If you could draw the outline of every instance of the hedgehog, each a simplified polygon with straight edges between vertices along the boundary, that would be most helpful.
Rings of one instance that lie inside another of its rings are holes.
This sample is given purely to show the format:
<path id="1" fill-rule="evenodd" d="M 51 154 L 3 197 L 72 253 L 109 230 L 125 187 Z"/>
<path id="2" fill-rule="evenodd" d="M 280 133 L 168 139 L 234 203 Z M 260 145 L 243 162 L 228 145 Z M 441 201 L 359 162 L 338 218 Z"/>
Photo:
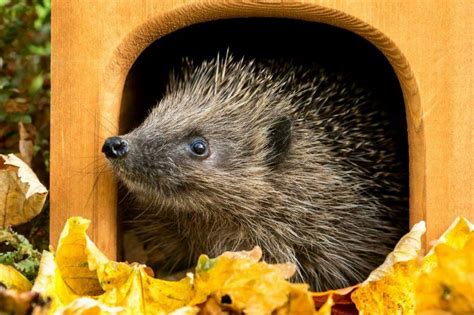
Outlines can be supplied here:
<path id="1" fill-rule="evenodd" d="M 126 134 L 107 138 L 102 149 L 114 172 L 130 193 L 138 206 L 131 216 L 130 228 L 143 243 L 150 265 L 161 274 L 168 274 L 192 267 L 201 253 L 216 257 L 224 251 L 248 250 L 257 245 L 261 247 L 264 261 L 275 263 L 292 262 L 296 267 L 296 273 L 292 280 L 308 282 L 314 291 L 345 287 L 364 280 L 372 270 L 380 264 L 407 229 L 407 176 L 396 133 L 383 106 L 386 101 L 374 88 L 349 73 L 315 64 L 303 65 L 284 60 L 259 60 L 227 54 L 196 63 L 186 58 L 178 71 L 172 71 L 165 94 L 139 127 Z"/>

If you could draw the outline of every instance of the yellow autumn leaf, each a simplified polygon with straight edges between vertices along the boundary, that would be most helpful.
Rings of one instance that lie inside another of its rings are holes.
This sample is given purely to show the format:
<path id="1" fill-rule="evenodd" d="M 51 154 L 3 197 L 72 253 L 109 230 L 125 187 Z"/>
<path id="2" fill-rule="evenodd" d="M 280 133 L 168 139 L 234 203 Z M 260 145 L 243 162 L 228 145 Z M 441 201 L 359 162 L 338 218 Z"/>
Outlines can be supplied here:
<path id="1" fill-rule="evenodd" d="M 105 293 L 98 297 L 99 301 L 107 305 L 124 307 L 128 314 L 167 314 L 172 311 L 187 305 L 194 295 L 192 288 L 191 279 L 187 277 L 179 281 L 169 281 L 153 278 L 152 273 L 148 267 L 138 264 L 129 265 L 124 263 L 108 262 L 104 267 L 99 276 L 100 281 L 103 285 Z"/>
<path id="2" fill-rule="evenodd" d="M 84 238 L 88 237 L 84 234 L 90 221 L 80 218 L 70 218 L 66 224 L 61 235 L 60 241 L 57 248 L 61 250 L 61 255 L 58 260 L 58 255 L 48 251 L 43 251 L 37 278 L 36 278 L 32 291 L 40 292 L 43 296 L 51 299 L 51 308 L 52 312 L 59 310 L 72 303 L 82 295 L 73 290 L 63 277 L 63 274 L 58 266 L 57 261 L 68 261 L 68 256 L 71 259 L 76 259 L 76 263 L 83 265 L 84 260 L 87 261 L 87 240 L 85 241 L 86 246 L 71 246 L 75 240 L 80 244 L 84 245 Z M 80 279 L 85 282 L 90 281 L 95 284 L 98 283 L 97 277 Z M 101 253 L 99 256 L 102 262 L 107 261 Z M 81 285 L 80 281 L 70 282 L 77 286 Z M 73 274 L 67 276 L 68 268 L 66 270 L 67 279 L 76 276 Z M 93 251 L 97 249 L 89 244 Z M 92 286 L 88 284 L 84 286 L 88 288 Z M 80 256 L 76 251 L 78 249 Z M 77 274 L 85 274 L 83 272 Z"/>
<path id="3" fill-rule="evenodd" d="M 47 190 L 39 181 L 37 177 L 27 164 L 13 154 L 7 155 L 0 155 L 0 228 L 4 228 L 10 225 L 18 225 L 27 222 L 40 213 L 42 209 L 47 196 Z"/>
<path id="4" fill-rule="evenodd" d="M 384 264 L 372 273 L 369 277 L 352 296 L 361 314 L 381 313 L 386 314 L 452 314 L 474 314 L 474 226 L 464 218 L 457 218 L 448 229 L 433 246 L 429 253 L 422 259 L 418 258 L 419 242 L 423 229 L 413 230 L 399 242 L 394 252 L 388 256 Z"/>
<path id="5" fill-rule="evenodd" d="M 405 235 L 398 243 L 395 248 L 387 257 L 383 264 L 372 272 L 364 283 L 352 294 L 352 298 L 358 309 L 361 314 L 414 314 L 415 310 L 415 305 L 414 282 L 416 275 L 419 271 L 417 258 L 421 249 L 421 238 L 426 229 L 424 221 L 414 225 L 410 232 Z"/>
<path id="6" fill-rule="evenodd" d="M 76 312 L 80 314 L 111 314 L 119 309 L 109 307 L 121 307 L 119 314 L 166 314 L 187 305 L 194 295 L 192 288 L 191 278 L 187 277 L 180 281 L 167 281 L 153 278 L 153 271 L 144 265 L 122 263 L 110 261 L 99 251 L 85 233 L 91 221 L 79 217 L 75 217 L 68 220 L 61 235 L 56 256 L 49 252 L 43 252 L 39 273 L 33 289 L 52 299 L 52 310 L 66 314 L 72 314 Z M 192 308 L 181 310 L 182 314 L 191 314 Z M 88 297 L 97 302 L 91 303 L 91 299 L 77 300 L 83 297 Z"/>
<path id="7" fill-rule="evenodd" d="M 304 284 L 292 284 L 291 287 L 289 297 L 287 303 L 283 306 L 277 309 L 275 312 L 276 315 L 287 315 L 310 314 L 324 314 L 325 306 L 321 307 L 322 313 L 318 313 L 315 308 L 315 304 L 310 293 L 308 289 L 308 285 Z M 330 303 L 328 298 L 325 305 Z"/>
<path id="8" fill-rule="evenodd" d="M 110 261 L 101 267 L 102 271 L 98 279 L 103 286 L 104 294 L 79 301 L 82 297 L 74 293 L 62 278 L 53 256 L 50 252 L 44 252 L 42 259 L 38 276 L 33 289 L 52 299 L 51 309 L 59 314 L 116 314 L 112 310 L 118 314 L 167 314 L 171 311 L 187 304 L 192 296 L 190 278 L 177 282 L 166 281 L 152 278 L 147 272 L 146 266 L 136 264 L 132 265 Z M 109 308 L 118 306 L 122 308 Z M 92 299 L 93 303 L 89 303 Z"/>
<path id="9" fill-rule="evenodd" d="M 100 284 L 97 273 L 97 268 L 106 264 L 108 260 L 96 247 L 85 233 L 91 221 L 80 217 L 71 217 L 67 222 L 60 236 L 56 253 L 56 264 L 62 279 L 75 294 L 80 295 L 94 296 L 102 294 L 104 292 Z"/>
<path id="10" fill-rule="evenodd" d="M 458 218 L 443 235 L 425 258 L 423 263 L 422 270 L 416 284 L 416 308 L 418 313 L 423 313 L 439 311 L 450 312 L 456 314 L 474 314 L 474 230 L 473 225 L 463 218 Z"/>
<path id="11" fill-rule="evenodd" d="M 200 309 L 197 307 L 186 306 L 169 313 L 168 315 L 199 315 L 197 314 L 205 315 L 201 313 L 200 314 Z"/>
<path id="12" fill-rule="evenodd" d="M 76 299 L 66 306 L 58 310 L 53 314 L 58 315 L 120 315 L 127 314 L 123 308 L 119 307 L 110 307 L 101 303 L 94 299 L 87 297 L 81 297 Z"/>
<path id="13" fill-rule="evenodd" d="M 23 292 L 31 290 L 32 285 L 26 277 L 11 266 L 0 264 L 0 284 L 9 289 L 13 289 L 18 291 Z"/>
<path id="14" fill-rule="evenodd" d="M 403 236 L 397 244 L 392 252 L 388 254 L 383 264 L 374 270 L 364 282 L 363 284 L 382 279 L 385 276 L 393 271 L 395 264 L 402 262 L 407 262 L 414 259 L 418 258 L 421 248 L 421 238 L 426 230 L 426 225 L 424 221 L 421 221 L 413 226 L 409 233 Z"/>
<path id="15" fill-rule="evenodd" d="M 80 297 L 73 292 L 69 286 L 64 282 L 58 269 L 56 263 L 53 253 L 47 251 L 43 251 L 37 278 L 36 279 L 33 286 L 32 291 L 38 292 L 42 294 L 42 296 L 47 297 L 51 299 L 51 310 L 54 311 L 59 308 L 64 306 Z"/>
<path id="16" fill-rule="evenodd" d="M 440 237 L 433 245 L 431 249 L 428 253 L 423 260 L 423 271 L 428 272 L 437 266 L 437 258 L 435 254 L 435 251 L 438 246 L 442 244 L 446 244 L 455 249 L 462 249 L 470 236 L 470 235 L 474 230 L 474 225 L 464 218 L 462 217 L 457 217 L 444 233 Z"/>
<path id="17" fill-rule="evenodd" d="M 366 283 L 352 294 L 352 298 L 360 314 L 415 314 L 415 308 L 414 280 L 418 271 L 418 263 L 414 260 L 409 261 L 394 263 L 390 273 L 386 274 L 382 279 Z"/>
<path id="18" fill-rule="evenodd" d="M 295 271 L 295 267 L 290 264 L 278 264 L 272 265 L 260 262 L 261 254 L 260 248 L 256 247 L 250 252 L 245 251 L 234 253 L 227 252 L 217 258 L 211 259 L 204 255 L 199 258 L 194 281 L 196 296 L 192 303 L 203 303 L 210 294 L 225 307 L 237 312 L 243 312 L 247 314 L 268 314 L 287 303 L 291 289 L 291 285 L 287 280 Z"/>
<path id="19" fill-rule="evenodd" d="M 311 292 L 311 296 L 314 302 L 316 309 L 318 309 L 320 315 L 328 306 L 326 305 L 331 305 L 330 310 L 332 313 L 339 314 L 357 314 L 358 312 L 354 303 L 351 298 L 352 293 L 359 288 L 360 284 L 356 284 L 356 285 L 339 289 L 334 290 L 330 290 L 323 292 Z"/>

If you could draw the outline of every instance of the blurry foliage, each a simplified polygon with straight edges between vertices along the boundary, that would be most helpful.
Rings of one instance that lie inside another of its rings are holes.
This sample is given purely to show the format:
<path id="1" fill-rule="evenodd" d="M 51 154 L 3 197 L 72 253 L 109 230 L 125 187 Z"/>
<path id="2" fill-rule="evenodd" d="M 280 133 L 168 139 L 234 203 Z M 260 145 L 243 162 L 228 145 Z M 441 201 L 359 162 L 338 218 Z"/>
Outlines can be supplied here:
<path id="1" fill-rule="evenodd" d="M 10 228 L 8 229 L 0 229 L 0 264 L 8 265 L 12 266 L 19 271 L 29 280 L 33 282 L 37 275 L 41 255 L 39 251 L 35 250 L 27 239 L 21 235 L 16 233 Z"/>
<path id="2" fill-rule="evenodd" d="M 51 48 L 50 35 L 50 0 L 0 0 L 0 153 L 20 153 L 20 157 L 30 164 L 42 183 L 49 187 L 49 138 L 50 116 L 50 52 Z M 28 224 L 15 229 L 28 237 L 35 247 L 44 248 L 48 245 L 49 212 L 47 204 L 42 214 Z"/>

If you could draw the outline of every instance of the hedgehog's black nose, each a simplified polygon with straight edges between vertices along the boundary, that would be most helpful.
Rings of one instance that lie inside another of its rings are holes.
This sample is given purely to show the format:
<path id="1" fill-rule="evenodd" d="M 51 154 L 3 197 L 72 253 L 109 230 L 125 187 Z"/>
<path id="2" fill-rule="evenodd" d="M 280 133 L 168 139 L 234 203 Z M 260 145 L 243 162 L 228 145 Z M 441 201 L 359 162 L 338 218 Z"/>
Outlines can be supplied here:
<path id="1" fill-rule="evenodd" d="M 120 137 L 110 137 L 106 139 L 102 148 L 102 152 L 106 155 L 107 158 L 112 159 L 120 158 L 125 156 L 129 150 L 128 142 L 122 138 Z"/>

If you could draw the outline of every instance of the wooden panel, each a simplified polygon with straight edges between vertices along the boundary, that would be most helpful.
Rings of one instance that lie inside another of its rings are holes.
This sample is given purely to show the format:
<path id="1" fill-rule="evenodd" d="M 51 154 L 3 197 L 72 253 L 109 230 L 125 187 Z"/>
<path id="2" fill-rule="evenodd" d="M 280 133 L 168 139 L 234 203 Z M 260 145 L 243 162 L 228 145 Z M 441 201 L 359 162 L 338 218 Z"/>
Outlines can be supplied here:
<path id="1" fill-rule="evenodd" d="M 323 22 L 349 29 L 367 38 L 381 49 L 393 65 L 402 84 L 406 104 L 409 127 L 410 161 L 410 212 L 412 223 L 424 218 L 428 225 L 427 241 L 437 237 L 457 215 L 463 215 L 474 221 L 474 185 L 473 90 L 473 30 L 474 2 L 469 0 L 447 1 L 387 1 L 315 0 L 302 3 L 291 1 L 175 1 L 171 0 L 69 1 L 53 0 L 52 62 L 51 185 L 51 239 L 55 243 L 66 219 L 72 215 L 80 215 L 93 219 L 90 235 L 112 259 L 116 253 L 116 196 L 115 183 L 99 150 L 104 138 L 117 132 L 120 99 L 125 77 L 133 61 L 148 44 L 167 33 L 193 23 L 221 18 L 251 16 L 283 16 Z"/>

